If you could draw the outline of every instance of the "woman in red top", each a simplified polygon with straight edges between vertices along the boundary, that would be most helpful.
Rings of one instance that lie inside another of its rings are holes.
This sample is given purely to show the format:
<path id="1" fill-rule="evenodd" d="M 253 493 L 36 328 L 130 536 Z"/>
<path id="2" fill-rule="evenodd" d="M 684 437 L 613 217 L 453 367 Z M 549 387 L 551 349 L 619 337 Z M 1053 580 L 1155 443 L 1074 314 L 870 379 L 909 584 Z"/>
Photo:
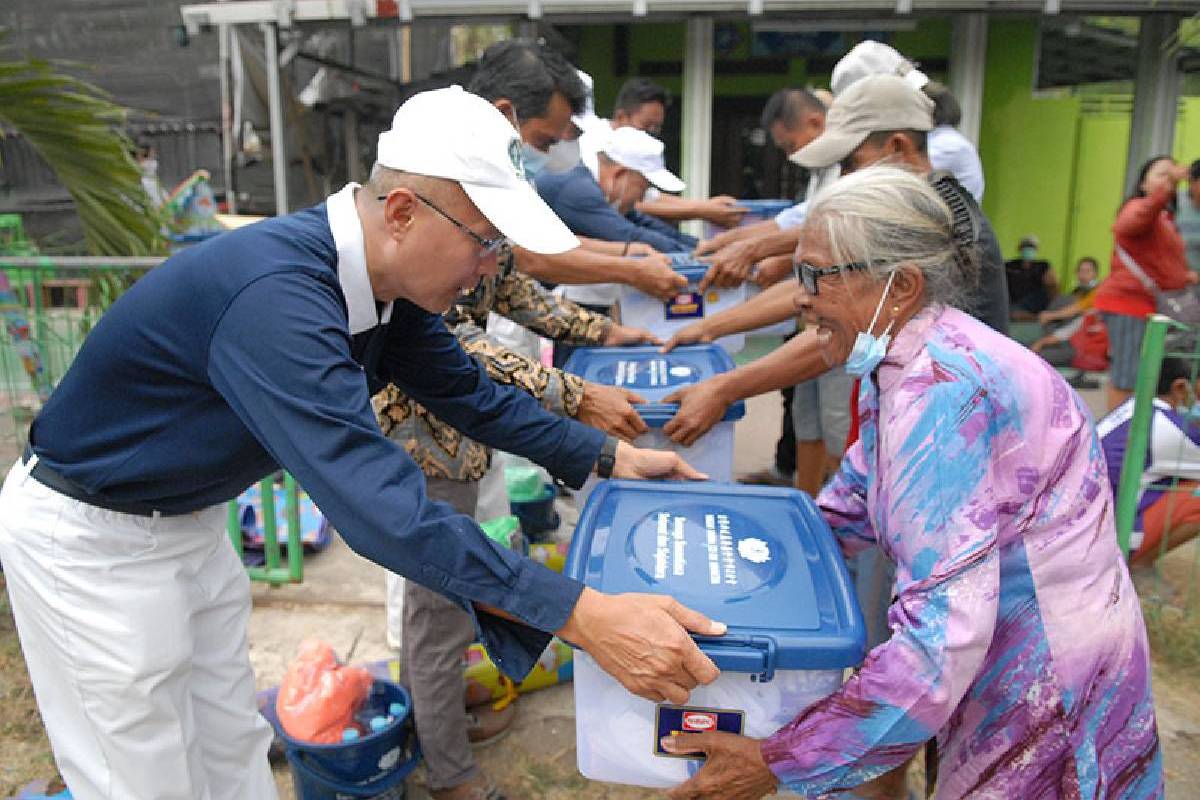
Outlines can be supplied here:
<path id="1" fill-rule="evenodd" d="M 1118 254 L 1122 249 L 1160 289 L 1166 291 L 1176 290 L 1197 282 L 1197 275 L 1188 269 L 1184 242 L 1174 223 L 1173 215 L 1177 184 L 1187 179 L 1188 170 L 1167 156 L 1158 156 L 1149 160 L 1140 170 L 1136 193 L 1121 206 L 1113 227 L 1115 238 L 1110 274 L 1096 291 L 1094 307 L 1102 313 L 1109 334 L 1111 361 L 1107 406 L 1113 410 L 1131 396 L 1135 382 L 1146 318 L 1155 311 L 1155 297 Z"/>

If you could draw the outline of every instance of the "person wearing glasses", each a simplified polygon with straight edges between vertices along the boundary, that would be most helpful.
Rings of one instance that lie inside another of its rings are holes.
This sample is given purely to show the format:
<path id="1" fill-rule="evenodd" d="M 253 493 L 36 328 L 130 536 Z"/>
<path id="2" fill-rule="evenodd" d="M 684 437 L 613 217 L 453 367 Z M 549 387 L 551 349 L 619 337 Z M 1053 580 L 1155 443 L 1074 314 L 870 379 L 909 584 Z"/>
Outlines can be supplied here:
<path id="1" fill-rule="evenodd" d="M 401 447 L 384 436 L 374 418 L 369 395 L 389 380 L 477 440 L 527 456 L 573 487 L 590 474 L 691 479 L 702 477 L 674 454 L 641 450 L 547 411 L 520 389 L 496 385 L 446 330 L 440 315 L 494 267 L 505 238 L 536 251 L 562 252 L 577 243 L 522 178 L 521 140 L 505 116 L 483 100 L 456 87 L 416 95 L 402 106 L 379 141 L 375 176 L 367 188 L 351 184 L 314 207 L 232 231 L 175 255 L 137 282 L 100 320 L 31 428 L 28 448 L 12 467 L 0 493 L 0 552 L 16 624 L 40 710 L 62 777 L 80 800 L 182 797 L 252 800 L 277 796 L 267 759 L 271 730 L 257 710 L 248 652 L 249 583 L 225 531 L 225 504 L 251 483 L 281 468 L 291 471 L 355 552 L 451 598 L 468 614 L 497 665 L 518 681 L 532 667 L 553 632 L 588 651 L 631 690 L 653 700 L 683 703 L 692 687 L 718 674 L 687 633 L 722 634 L 725 628 L 661 596 L 599 594 L 491 543 L 472 519 L 426 498 L 421 472 Z"/>
<path id="2" fill-rule="evenodd" d="M 854 788 L 902 764 L 930 741 L 936 741 L 936 784 L 927 788 L 939 798 L 1162 797 L 1163 772 L 1150 679 L 1149 648 L 1138 599 L 1117 541 L 1106 463 L 1088 408 L 1057 371 L 1028 350 L 965 312 L 974 261 L 960 257 L 952 211 L 927 182 L 903 170 L 879 165 L 842 179 L 814 202 L 799 245 L 801 281 L 793 302 L 813 325 L 821 359 L 860 377 L 861 434 L 817 504 L 847 555 L 877 544 L 897 566 L 888 642 L 875 647 L 841 689 L 805 708 L 765 740 L 715 732 L 667 737 L 662 746 L 675 754 L 703 752 L 708 760 L 693 778 L 670 793 L 675 800 L 755 800 L 783 787 L 803 796 L 874 796 Z"/>
<path id="3" fill-rule="evenodd" d="M 606 346 L 659 342 L 647 331 L 624 326 L 553 293 L 519 267 L 527 252 L 501 247 L 495 273 L 484 276 L 473 290 L 459 297 L 444 320 L 466 353 L 482 363 L 494 382 L 516 386 L 539 401 L 544 408 L 631 442 L 646 429 L 633 404 L 643 399 L 625 389 L 597 384 L 542 364 L 523 347 L 520 336 L 502 335 L 514 329 L 573 345 Z M 388 572 L 386 601 L 387 641 L 400 652 L 401 679 L 412 695 L 415 721 L 432 800 L 504 800 L 504 788 L 480 770 L 471 748 L 504 735 L 516 718 L 518 702 L 494 709 L 490 691 L 464 692 L 462 656 L 476 636 L 474 622 L 458 603 L 419 583 Z M 393 383 L 372 398 L 381 429 L 411 456 L 424 473 L 426 494 L 479 521 L 510 513 L 504 482 L 505 458 L 456 428 Z M 525 175 L 527 181 L 548 145 L 563 135 L 586 93 L 574 68 L 560 55 L 534 42 L 507 40 L 488 47 L 466 89 L 494 105 L 520 134 Z M 583 248 L 543 259 L 578 257 Z M 504 319 L 489 324 L 492 313 Z"/>

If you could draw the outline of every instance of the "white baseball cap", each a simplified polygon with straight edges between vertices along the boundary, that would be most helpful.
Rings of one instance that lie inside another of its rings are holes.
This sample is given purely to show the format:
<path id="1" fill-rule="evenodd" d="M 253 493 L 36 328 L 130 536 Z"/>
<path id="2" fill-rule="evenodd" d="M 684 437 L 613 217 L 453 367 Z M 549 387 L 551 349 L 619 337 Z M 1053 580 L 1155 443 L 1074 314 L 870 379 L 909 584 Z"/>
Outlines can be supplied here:
<path id="1" fill-rule="evenodd" d="M 922 72 L 915 68 L 914 64 L 889 45 L 873 40 L 864 40 L 851 49 L 834 67 L 831 77 L 831 89 L 836 96 L 861 79 L 873 75 L 885 74 L 900 76 L 916 89 L 921 89 L 930 79 Z"/>
<path id="2" fill-rule="evenodd" d="M 666 169 L 663 157 L 664 143 L 647 133 L 636 128 L 625 126 L 613 130 L 599 150 L 617 163 L 641 173 L 654 186 L 663 191 L 674 193 L 680 192 L 687 186 L 682 180 Z"/>
<path id="3" fill-rule="evenodd" d="M 792 156 L 794 162 L 809 169 L 829 167 L 842 161 L 859 147 L 868 136 L 876 132 L 898 130 L 928 131 L 932 129 L 934 104 L 930 98 L 897 75 L 871 75 L 856 82 L 836 97 L 827 114 L 823 133 Z"/>
<path id="4" fill-rule="evenodd" d="M 579 241 L 538 195 L 525 178 L 521 138 L 509 120 L 487 101 L 456 86 L 419 93 L 402 104 L 394 116 L 392 127 L 379 136 L 376 160 L 381 166 L 409 173 L 457 181 L 481 213 L 506 237 L 516 245 L 536 253 L 555 254 L 578 248 Z"/>

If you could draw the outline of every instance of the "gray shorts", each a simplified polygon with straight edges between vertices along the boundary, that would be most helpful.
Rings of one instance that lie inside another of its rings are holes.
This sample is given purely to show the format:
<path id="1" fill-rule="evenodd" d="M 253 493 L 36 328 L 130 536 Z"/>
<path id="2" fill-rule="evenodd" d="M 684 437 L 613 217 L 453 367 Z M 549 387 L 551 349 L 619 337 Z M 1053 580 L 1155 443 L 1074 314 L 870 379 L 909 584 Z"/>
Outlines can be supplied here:
<path id="1" fill-rule="evenodd" d="M 1135 386 L 1141 346 L 1146 324 L 1144 319 L 1128 315 L 1103 312 L 1102 317 L 1106 326 L 1109 339 L 1110 363 L 1110 385 L 1114 388 L 1131 392 Z"/>
<path id="2" fill-rule="evenodd" d="M 843 454 L 851 422 L 850 405 L 853 379 L 840 365 L 815 379 L 798 384 L 795 388 L 792 410 L 796 442 L 823 441 L 829 454 L 838 458 Z"/>

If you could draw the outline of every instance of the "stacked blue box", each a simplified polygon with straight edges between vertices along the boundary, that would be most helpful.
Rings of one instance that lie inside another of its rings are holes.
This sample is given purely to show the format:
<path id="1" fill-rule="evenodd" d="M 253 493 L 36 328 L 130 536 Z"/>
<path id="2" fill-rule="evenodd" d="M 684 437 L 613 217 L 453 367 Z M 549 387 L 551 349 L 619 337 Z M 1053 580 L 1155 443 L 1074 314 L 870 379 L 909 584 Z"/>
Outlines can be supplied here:
<path id="1" fill-rule="evenodd" d="M 650 402 L 637 408 L 650 430 L 636 440 L 637 446 L 678 451 L 690 464 L 716 481 L 732 481 L 733 467 L 734 423 L 745 415 L 745 403 L 740 401 L 730 406 L 722 420 L 690 447 L 678 446 L 663 433 L 662 427 L 678 412 L 678 405 L 660 402 L 666 397 L 679 389 L 733 369 L 735 364 L 728 353 L 714 344 L 681 346 L 664 355 L 654 346 L 595 348 L 576 349 L 563 368 L 591 382 L 628 389 L 639 394 Z M 595 483 L 591 480 L 577 496 L 582 502 Z"/>

